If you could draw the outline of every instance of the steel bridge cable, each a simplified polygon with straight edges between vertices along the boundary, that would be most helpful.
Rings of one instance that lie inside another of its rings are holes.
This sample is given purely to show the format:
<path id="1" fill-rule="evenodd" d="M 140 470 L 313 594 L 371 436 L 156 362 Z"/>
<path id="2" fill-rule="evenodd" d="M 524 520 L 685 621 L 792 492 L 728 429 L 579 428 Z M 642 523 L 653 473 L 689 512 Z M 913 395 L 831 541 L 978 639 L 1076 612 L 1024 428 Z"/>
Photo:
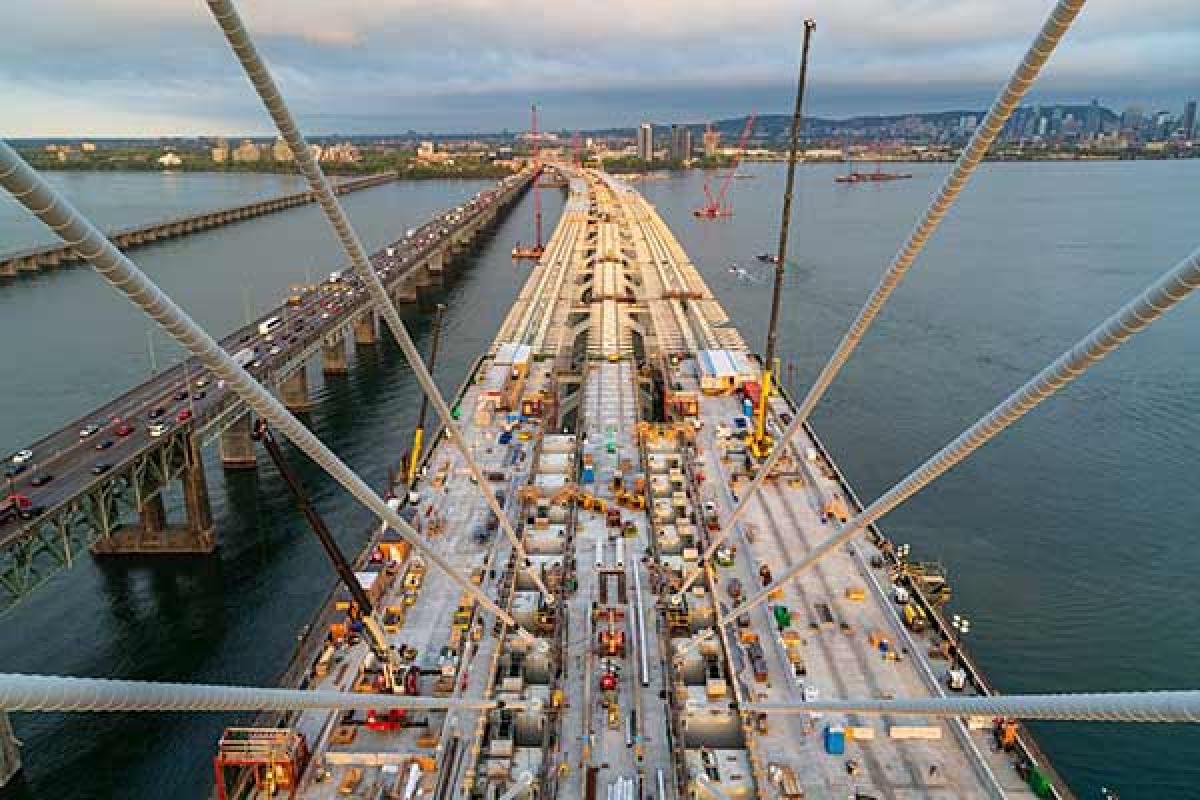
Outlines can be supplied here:
<path id="1" fill-rule="evenodd" d="M 361 277 L 371 296 L 374 305 L 381 313 L 400 347 L 425 395 L 430 399 L 443 424 L 447 436 L 460 452 L 490 511 L 495 514 L 503 531 L 540 592 L 550 601 L 553 597 L 529 559 L 507 515 L 501 508 L 482 472 L 456 425 L 449 408 L 436 385 L 399 314 L 370 263 L 365 248 L 333 192 L 327 179 L 313 155 L 231 0 L 206 0 L 210 10 L 280 133 L 287 143 L 357 274 Z"/>
<path id="2" fill-rule="evenodd" d="M 439 710 L 456 709 L 471 710 L 537 708 L 535 704 L 318 690 L 310 690 L 0 673 L 0 712 L 191 712 L 285 711 L 319 709 L 358 710 Z M 818 700 L 795 704 L 748 703 L 743 706 L 743 711 L 785 714 L 821 712 L 932 716 L 943 717 L 990 716 L 1030 719 L 1158 723 L 1200 723 L 1200 690 L 1171 690 L 1161 691 L 1012 695 L 981 697 Z"/>
<path id="3" fill-rule="evenodd" d="M 1135 334 L 1144 329 L 1200 286 L 1200 248 L 1197 248 L 1136 297 L 1109 317 L 974 424 L 927 460 L 846 524 L 840 531 L 817 545 L 798 563 L 777 580 L 750 597 L 722 618 L 728 622 L 763 602 L 771 592 L 812 567 L 821 559 L 955 466 L 1056 392 L 1073 381 Z"/>
<path id="4" fill-rule="evenodd" d="M 1200 723 L 1200 690 L 1178 690 L 1174 691 L 1152 691 L 983 696 L 941 698 L 817 700 L 792 705 L 761 703 L 751 703 L 741 706 L 745 711 L 778 714 L 819 713 L 825 712 L 883 715 L 913 715 L 935 717 L 960 717 L 977 716 L 1056 720 L 1156 723 Z"/>
<path id="5" fill-rule="evenodd" d="M 170 711 L 225 712 L 274 710 L 285 711 L 315 709 L 362 710 L 405 709 L 409 710 L 488 709 L 500 705 L 493 701 L 476 701 L 387 694 L 370 694 L 324 690 L 308 690 L 159 682 L 19 674 L 0 674 L 0 712 L 165 712 Z"/>
<path id="6" fill-rule="evenodd" d="M 522 630 L 514 618 L 444 559 L 396 512 L 243 368 L 199 325 L 90 222 L 20 157 L 4 140 L 0 139 L 0 185 L 90 263 L 102 277 L 112 284 L 233 390 L 256 414 L 265 419 L 372 512 L 451 578 L 454 582 L 509 625 Z"/>
<path id="7" fill-rule="evenodd" d="M 708 561 L 727 537 L 732 527 L 744 514 L 791 441 L 799 431 L 842 367 L 852 354 L 876 317 L 918 256 L 1058 44 L 1087 0 L 1059 0 L 1024 57 L 994 102 L 980 127 L 975 132 L 937 194 L 876 287 L 797 409 L 791 422 L 728 519 L 703 555 L 701 563 Z M 680 594 L 686 591 L 700 575 L 698 567 L 685 580 Z"/>

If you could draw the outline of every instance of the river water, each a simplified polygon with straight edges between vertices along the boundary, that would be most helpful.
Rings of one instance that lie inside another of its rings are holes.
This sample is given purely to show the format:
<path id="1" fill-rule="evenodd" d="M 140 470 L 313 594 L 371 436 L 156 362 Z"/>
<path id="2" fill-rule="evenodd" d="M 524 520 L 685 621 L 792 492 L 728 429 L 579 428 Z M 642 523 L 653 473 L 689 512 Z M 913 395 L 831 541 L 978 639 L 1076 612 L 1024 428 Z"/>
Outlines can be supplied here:
<path id="1" fill-rule="evenodd" d="M 954 610 L 972 619 L 971 647 L 1000 690 L 1008 692 L 1192 687 L 1199 653 L 1200 498 L 1191 486 L 1200 424 L 1200 311 L 1194 298 L 884 521 L 891 538 L 912 543 L 915 556 L 943 560 L 955 587 Z M 865 501 L 878 495 L 1194 246 L 1200 161 L 1130 163 L 985 165 L 813 417 L 818 429 Z M 0 670 L 216 682 L 270 683 L 284 666 L 298 633 L 334 580 L 273 471 L 227 475 L 211 464 L 209 476 L 221 545 L 217 558 L 191 562 L 83 562 L 2 620 Z M 9 378 L 0 397 L 0 451 L 9 452 L 137 382 L 151 368 L 147 325 L 88 270 L 76 268 L 0 285 L 0 371 Z M 877 186 L 835 185 L 833 167 L 805 167 L 800 173 L 779 349 L 798 392 L 812 379 L 947 170 L 944 165 L 917 166 L 912 180 Z M 208 789 L 212 745 L 229 718 L 218 715 L 21 715 L 14 722 L 26 746 L 26 782 L 5 796 L 36 798 L 199 796 Z M 336 245 L 315 208 L 306 207 L 138 251 L 134 258 L 211 330 L 221 333 L 276 300 L 286 286 L 339 265 Z M 771 276 L 752 256 L 773 249 L 783 171 L 778 165 L 750 165 L 732 187 L 735 217 L 701 222 L 689 214 L 703 194 L 698 172 L 641 184 L 756 350 L 764 336 Z M 1200 783 L 1200 735 L 1182 726 L 1043 724 L 1034 727 L 1056 765 L 1082 797 L 1096 797 L 1099 785 L 1117 786 L 1125 798 L 1193 798 Z M 350 375 L 316 384 L 315 431 L 376 486 L 405 449 L 418 392 L 396 347 L 359 350 Z M 507 258 L 513 240 L 530 238 L 528 197 L 444 294 L 449 307 L 438 382 L 450 392 L 492 337 L 526 273 Z M 216 206 L 296 186 L 281 176 L 70 175 L 59 184 L 107 225 L 131 224 L 185 210 Z M 479 189 L 476 182 L 427 182 L 384 186 L 345 197 L 349 212 L 371 248 Z M 304 464 L 316 501 L 348 549 L 358 550 L 370 518 Z M 0 205 L 0 250 L 27 246 L 38 233 L 11 205 Z M 428 347 L 428 319 L 404 310 L 420 346 Z M 159 365 L 174 357 L 162 334 L 150 334 Z M 547 220 L 556 220 L 563 196 L 546 191 Z"/>

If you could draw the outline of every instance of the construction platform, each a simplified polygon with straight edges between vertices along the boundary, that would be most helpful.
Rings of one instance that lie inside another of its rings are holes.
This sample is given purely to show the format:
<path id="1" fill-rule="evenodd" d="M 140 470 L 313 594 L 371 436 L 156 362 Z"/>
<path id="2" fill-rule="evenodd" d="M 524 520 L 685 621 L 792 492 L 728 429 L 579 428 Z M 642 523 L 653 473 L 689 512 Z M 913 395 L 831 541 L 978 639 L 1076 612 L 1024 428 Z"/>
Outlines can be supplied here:
<path id="1" fill-rule="evenodd" d="M 1068 797 L 1022 736 L 1013 753 L 998 747 L 994 720 L 939 720 L 807 713 L 802 706 L 816 698 L 915 697 L 945 694 L 953 657 L 935 608 L 904 573 L 882 539 L 865 537 L 831 556 L 738 620 L 720 621 L 738 602 L 828 536 L 857 501 L 809 429 L 793 442 L 779 469 L 708 564 L 701 557 L 759 468 L 745 448 L 761 367 L 654 208 L 625 183 L 602 173 L 562 166 L 569 193 L 562 217 L 499 332 L 455 401 L 460 437 L 485 472 L 486 486 L 476 485 L 451 438 L 438 435 L 414 485 L 393 487 L 397 505 L 430 546 L 510 613 L 521 631 L 497 621 L 390 531 L 379 529 L 359 564 L 402 667 L 401 691 L 471 704 L 467 707 L 390 716 L 304 711 L 263 730 L 295 732 L 305 743 L 304 764 L 279 774 L 294 796 L 588 800 L 802 798 L 885 798 Z M 351 619 L 348 598 L 336 595 L 323 613 L 318 647 L 297 672 L 306 686 L 378 692 L 380 669 Z M 519 559 L 484 503 L 484 491 L 497 497 L 516 531 L 527 558 Z M 769 397 L 767 423 L 777 442 L 793 409 L 785 395 Z M 266 797 L 263 768 L 250 765 L 241 776 L 242 787 Z M 758 703 L 789 706 L 789 713 L 760 713 Z M 683 578 L 698 568 L 700 580 L 680 594 Z"/>

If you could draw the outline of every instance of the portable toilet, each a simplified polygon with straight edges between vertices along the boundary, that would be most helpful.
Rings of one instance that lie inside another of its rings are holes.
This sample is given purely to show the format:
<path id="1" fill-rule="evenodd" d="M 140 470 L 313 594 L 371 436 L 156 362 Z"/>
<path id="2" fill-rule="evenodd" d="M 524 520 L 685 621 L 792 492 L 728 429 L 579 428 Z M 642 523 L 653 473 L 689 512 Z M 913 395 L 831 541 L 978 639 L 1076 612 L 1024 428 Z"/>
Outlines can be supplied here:
<path id="1" fill-rule="evenodd" d="M 838 755 L 844 754 L 845 750 L 845 732 L 843 726 L 830 724 L 824 728 L 824 743 L 827 754 Z"/>

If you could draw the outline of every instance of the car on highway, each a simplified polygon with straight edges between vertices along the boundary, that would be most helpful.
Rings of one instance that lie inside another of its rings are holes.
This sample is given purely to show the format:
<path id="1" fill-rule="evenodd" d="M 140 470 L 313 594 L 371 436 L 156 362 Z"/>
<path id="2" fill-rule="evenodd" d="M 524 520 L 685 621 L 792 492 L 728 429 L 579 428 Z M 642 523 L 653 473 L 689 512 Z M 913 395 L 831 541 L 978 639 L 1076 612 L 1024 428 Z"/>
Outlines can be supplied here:
<path id="1" fill-rule="evenodd" d="M 43 514 L 45 510 L 44 506 L 35 504 L 21 509 L 18 513 L 21 519 L 26 521 L 31 520 Z"/>
<path id="2" fill-rule="evenodd" d="M 275 356 L 281 353 L 282 349 L 277 345 L 272 347 L 269 351 L 269 355 Z"/>
<path id="3" fill-rule="evenodd" d="M 35 487 L 41 487 L 46 485 L 54 479 L 54 475 L 50 473 L 41 473 L 33 478 L 30 482 L 31 485 Z"/>
<path id="4" fill-rule="evenodd" d="M 90 424 L 79 430 L 79 439 L 87 438 L 97 433 L 101 428 L 95 424 Z"/>
<path id="5" fill-rule="evenodd" d="M 205 388 L 209 383 L 208 379 L 203 377 L 198 379 L 194 383 L 195 387 L 201 389 Z"/>
<path id="6" fill-rule="evenodd" d="M 94 465 L 91 469 L 92 474 L 97 475 L 101 475 L 107 473 L 112 468 L 112 464 L 101 462 Z"/>
<path id="7" fill-rule="evenodd" d="M 99 441 L 95 444 L 94 449 L 100 451 L 108 449 L 112 447 L 114 443 L 111 439 L 107 439 Z"/>
<path id="8" fill-rule="evenodd" d="M 186 422 L 192 418 L 192 413 L 190 409 L 184 408 L 179 411 L 176 417 L 178 422 Z"/>
<path id="9" fill-rule="evenodd" d="M 34 454 L 33 454 L 32 450 L 26 449 L 22 449 L 12 456 L 12 464 L 17 465 L 24 464 L 32 460 Z"/>
<path id="10" fill-rule="evenodd" d="M 149 412 L 148 417 L 151 419 L 157 419 L 163 416 L 166 412 L 165 408 L 161 407 L 157 407 Z"/>
<path id="11" fill-rule="evenodd" d="M 188 391 L 186 389 L 182 389 L 174 394 L 174 399 L 177 401 L 182 401 L 188 399 L 189 395 Z"/>
<path id="12" fill-rule="evenodd" d="M 29 465 L 23 463 L 21 464 L 15 464 L 7 468 L 4 473 L 6 478 L 11 479 L 16 477 L 24 472 Z"/>
<path id="13" fill-rule="evenodd" d="M 135 428 L 131 425 L 125 422 L 118 421 L 114 430 L 115 434 L 120 437 L 124 437 L 128 436 L 134 432 Z"/>
<path id="14" fill-rule="evenodd" d="M 168 429 L 167 425 L 160 423 L 156 423 L 149 426 L 148 431 L 150 436 L 156 438 L 160 437 L 166 433 Z"/>
<path id="15" fill-rule="evenodd" d="M 202 390 L 194 393 L 193 398 L 195 400 L 203 400 L 206 396 L 206 391 Z"/>

